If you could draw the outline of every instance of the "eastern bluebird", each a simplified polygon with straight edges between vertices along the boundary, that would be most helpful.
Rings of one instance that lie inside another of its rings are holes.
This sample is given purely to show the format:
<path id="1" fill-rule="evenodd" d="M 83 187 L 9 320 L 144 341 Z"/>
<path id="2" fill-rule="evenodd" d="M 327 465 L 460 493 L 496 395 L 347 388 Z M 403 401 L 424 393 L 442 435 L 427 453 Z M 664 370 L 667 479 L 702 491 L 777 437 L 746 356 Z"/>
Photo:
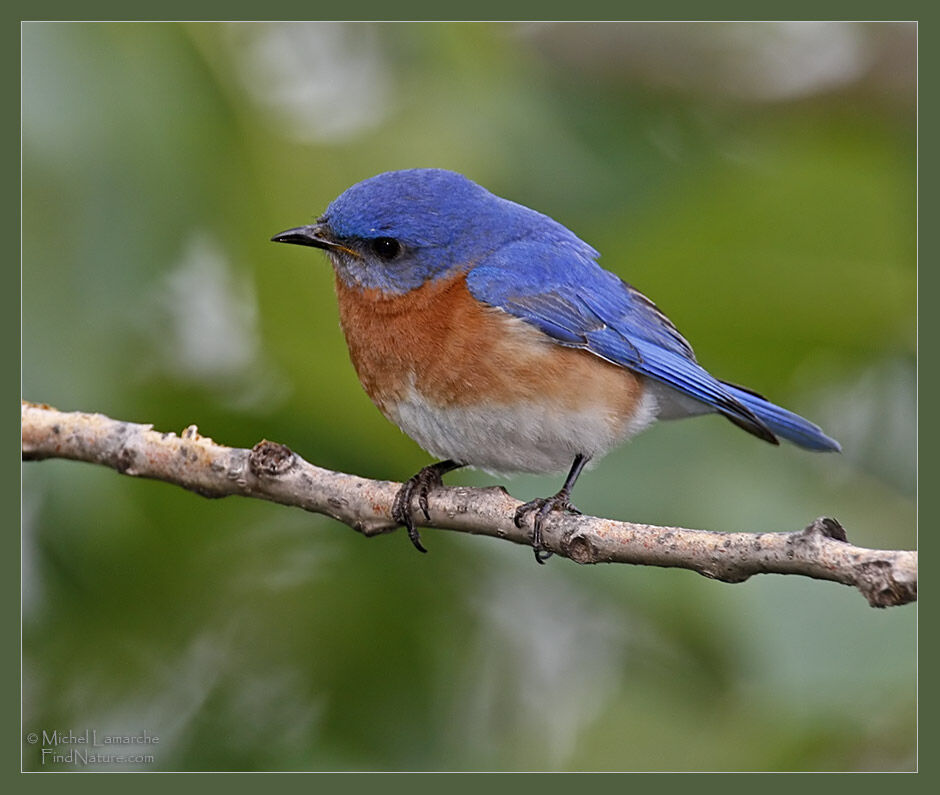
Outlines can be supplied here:
<path id="1" fill-rule="evenodd" d="M 341 324 L 353 364 L 364 389 L 383 414 L 440 461 L 425 467 L 403 485 L 393 504 L 393 518 L 406 527 L 414 546 L 424 552 L 413 518 L 414 500 L 429 519 L 427 495 L 446 472 L 468 465 L 494 472 L 570 472 L 556 495 L 527 502 L 514 513 L 518 527 L 533 513 L 533 549 L 540 564 L 547 557 L 540 538 L 544 518 L 553 510 L 577 512 L 568 499 L 583 466 L 656 421 L 717 412 L 739 427 L 775 445 L 780 437 L 813 451 L 839 451 L 841 446 L 815 425 L 751 391 L 716 379 L 698 364 L 691 347 L 668 318 L 645 295 L 597 264 L 598 252 L 552 218 L 493 194 L 458 173 L 433 168 L 383 173 L 349 187 L 314 224 L 284 231 L 271 239 L 325 249 L 333 265 Z"/>

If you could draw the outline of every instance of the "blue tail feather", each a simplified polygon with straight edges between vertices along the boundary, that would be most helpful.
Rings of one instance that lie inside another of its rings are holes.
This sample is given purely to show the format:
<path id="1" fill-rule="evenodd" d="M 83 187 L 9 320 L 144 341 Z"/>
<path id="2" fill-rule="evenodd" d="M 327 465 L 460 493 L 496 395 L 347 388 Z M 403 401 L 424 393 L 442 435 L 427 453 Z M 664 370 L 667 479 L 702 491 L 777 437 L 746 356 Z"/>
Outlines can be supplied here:
<path id="1" fill-rule="evenodd" d="M 794 413 L 774 404 L 757 394 L 727 383 L 722 383 L 728 392 L 738 401 L 748 408 L 776 435 L 809 450 L 820 451 L 842 451 L 839 443 L 825 434 L 818 426 Z"/>

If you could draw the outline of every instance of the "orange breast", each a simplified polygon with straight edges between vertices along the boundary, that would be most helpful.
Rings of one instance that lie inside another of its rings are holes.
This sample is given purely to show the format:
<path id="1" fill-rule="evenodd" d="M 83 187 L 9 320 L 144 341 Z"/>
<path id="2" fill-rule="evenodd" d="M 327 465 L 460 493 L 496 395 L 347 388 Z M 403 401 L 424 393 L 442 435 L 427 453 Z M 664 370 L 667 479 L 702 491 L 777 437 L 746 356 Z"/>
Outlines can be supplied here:
<path id="1" fill-rule="evenodd" d="M 425 399 L 445 408 L 481 405 L 514 405 L 524 402 L 550 410 L 600 410 L 608 416 L 613 434 L 634 415 L 643 388 L 638 378 L 628 370 L 609 363 L 585 351 L 558 346 L 532 326 L 501 311 L 481 305 L 469 293 L 463 273 L 450 279 L 433 282 L 401 296 L 389 297 L 377 290 L 353 288 L 336 279 L 340 317 L 353 364 L 366 392 L 387 417 L 394 420 L 395 407 L 413 388 Z"/>

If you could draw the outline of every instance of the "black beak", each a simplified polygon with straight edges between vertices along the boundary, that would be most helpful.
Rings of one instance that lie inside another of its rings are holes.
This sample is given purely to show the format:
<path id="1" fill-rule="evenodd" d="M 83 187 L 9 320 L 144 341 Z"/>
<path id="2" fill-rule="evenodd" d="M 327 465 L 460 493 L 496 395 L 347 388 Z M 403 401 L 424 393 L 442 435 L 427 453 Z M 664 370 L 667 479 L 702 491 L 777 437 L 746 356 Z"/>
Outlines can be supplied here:
<path id="1" fill-rule="evenodd" d="M 324 224 L 314 224 L 286 230 L 270 238 L 274 242 L 290 243 L 326 249 L 337 247 L 336 242 L 331 238 L 329 228 Z"/>

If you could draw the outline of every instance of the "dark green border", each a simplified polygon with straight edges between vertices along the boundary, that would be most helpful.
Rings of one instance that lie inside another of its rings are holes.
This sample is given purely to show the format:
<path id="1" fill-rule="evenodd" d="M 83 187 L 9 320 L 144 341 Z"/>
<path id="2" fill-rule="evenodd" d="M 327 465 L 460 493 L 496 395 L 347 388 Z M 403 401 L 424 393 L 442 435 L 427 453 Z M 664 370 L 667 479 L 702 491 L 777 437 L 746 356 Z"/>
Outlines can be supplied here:
<path id="1" fill-rule="evenodd" d="M 920 633 L 920 749 L 926 749 L 918 776 L 893 776 L 891 781 L 856 775 L 848 782 L 821 775 L 755 780 L 749 775 L 632 777 L 626 780 L 616 775 L 579 776 L 577 783 L 568 775 L 520 779 L 508 774 L 468 778 L 381 774 L 265 777 L 264 786 L 302 787 L 309 792 L 354 792 L 361 788 L 433 792 L 444 786 L 461 788 L 534 786 L 547 791 L 586 787 L 594 791 L 621 791 L 627 786 L 709 789 L 754 788 L 886 788 L 899 790 L 928 785 L 936 776 L 935 686 L 933 679 L 936 642 L 931 631 Z M 461 8 L 449 6 L 447 16 L 480 19 L 576 18 L 595 19 L 911 19 L 919 21 L 919 138 L 922 143 L 940 140 L 937 118 L 940 46 L 937 30 L 940 13 L 923 2 L 891 3 L 827 3 L 795 1 L 772 6 L 752 2 L 682 3 L 548 3 L 511 6 L 486 0 Z M 5 369 L 11 407 L 19 397 L 20 376 L 19 269 L 20 211 L 19 126 L 20 22 L 25 19 L 262 19 L 258 4 L 164 2 L 158 7 L 132 9 L 125 3 L 85 3 L 79 8 L 62 0 L 13 6 L 6 12 L 2 29 L 3 87 L 13 108 L 2 125 L 4 138 L 3 183 L 7 187 L 2 216 L 3 239 L 16 242 L 3 275 L 2 312 Z M 84 778 L 20 774 L 19 553 L 19 457 L 12 438 L 16 428 L 12 419 L 3 439 L 10 435 L 10 456 L 3 458 L 4 503 L 15 507 L 16 516 L 6 535 L 8 548 L 2 556 L 3 650 L 2 658 L 4 720 L 0 737 L 2 769 L 12 792 L 35 791 L 58 785 L 74 788 L 133 788 L 139 790 L 217 786 L 188 774 L 137 774 L 132 783 L 122 773 L 112 782 L 100 775 Z M 919 147 L 919 219 L 924 219 L 919 236 L 918 338 L 919 346 L 919 406 L 919 439 L 934 439 L 938 420 L 930 409 L 938 400 L 936 356 L 931 355 L 940 322 L 933 300 L 938 293 L 937 218 L 938 146 L 928 143 Z M 390 18 L 388 3 L 322 4 L 291 2 L 264 5 L 264 19 Z M 931 444 L 919 445 L 920 522 L 928 547 L 928 560 L 934 558 L 938 469 Z M 441 19 L 442 6 L 428 2 L 395 4 L 396 16 L 405 19 Z M 255 789 L 263 783 L 255 777 L 229 777 L 223 785 Z"/>

